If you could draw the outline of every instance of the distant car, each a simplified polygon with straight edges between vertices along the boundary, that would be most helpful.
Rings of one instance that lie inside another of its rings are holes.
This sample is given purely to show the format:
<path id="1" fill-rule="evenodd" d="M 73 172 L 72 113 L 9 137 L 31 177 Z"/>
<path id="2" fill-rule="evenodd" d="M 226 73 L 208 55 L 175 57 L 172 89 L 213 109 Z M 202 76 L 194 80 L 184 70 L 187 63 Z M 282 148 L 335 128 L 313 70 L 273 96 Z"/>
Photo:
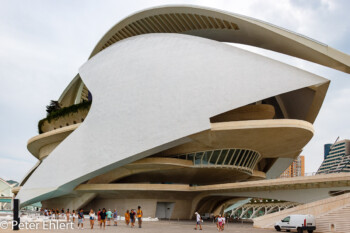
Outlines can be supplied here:
<path id="1" fill-rule="evenodd" d="M 297 230 L 298 233 L 303 233 L 304 230 L 307 230 L 308 233 L 312 233 L 316 228 L 316 224 L 315 217 L 312 215 L 290 215 L 278 222 L 274 226 L 277 231 L 286 230 L 286 231 Z"/>

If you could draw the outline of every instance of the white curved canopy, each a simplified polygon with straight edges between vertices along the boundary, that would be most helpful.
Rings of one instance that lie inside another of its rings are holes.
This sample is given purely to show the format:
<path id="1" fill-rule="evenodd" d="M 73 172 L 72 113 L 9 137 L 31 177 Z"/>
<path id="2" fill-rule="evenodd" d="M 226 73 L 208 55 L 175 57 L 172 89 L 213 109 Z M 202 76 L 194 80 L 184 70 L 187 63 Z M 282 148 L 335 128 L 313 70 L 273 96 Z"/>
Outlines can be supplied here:
<path id="1" fill-rule="evenodd" d="M 317 41 L 266 22 L 249 17 L 220 10 L 190 5 L 172 5 L 152 8 L 135 13 L 120 21 L 107 32 L 96 45 L 91 54 L 89 59 L 107 47 L 124 39 L 139 35 L 153 33 L 178 33 L 192 35 L 219 41 L 244 44 L 266 49 L 296 57 L 319 64 L 344 72 L 350 73 L 350 56 Z M 82 84 L 78 74 L 64 91 L 58 101 L 64 106 L 74 103 L 73 99 L 77 96 L 77 87 Z"/>
<path id="2" fill-rule="evenodd" d="M 42 163 L 35 171 L 22 188 L 17 196 L 24 205 L 66 194 L 72 191 L 76 185 L 121 166 L 189 141 L 188 136 L 211 128 L 209 117 L 273 96 L 299 89 L 328 82 L 326 79 L 271 59 L 237 48 L 215 41 L 193 36 L 177 34 L 148 34 L 129 38 L 113 45 L 99 53 L 82 66 L 79 73 L 82 79 L 94 95 L 94 101 L 89 113 L 83 124 L 61 143 Z"/>
<path id="3" fill-rule="evenodd" d="M 350 56 L 319 42 L 301 35 L 263 21 L 241 15 L 214 9 L 188 5 L 176 5 L 172 6 L 163 6 L 141 11 L 131 15 L 118 23 L 107 32 L 97 44 L 91 54 L 90 58 L 111 45 L 122 40 L 133 36 L 150 33 L 179 33 L 198 36 L 223 42 L 228 42 L 244 44 L 266 49 L 296 57 L 326 66 L 343 72 L 350 73 Z"/>

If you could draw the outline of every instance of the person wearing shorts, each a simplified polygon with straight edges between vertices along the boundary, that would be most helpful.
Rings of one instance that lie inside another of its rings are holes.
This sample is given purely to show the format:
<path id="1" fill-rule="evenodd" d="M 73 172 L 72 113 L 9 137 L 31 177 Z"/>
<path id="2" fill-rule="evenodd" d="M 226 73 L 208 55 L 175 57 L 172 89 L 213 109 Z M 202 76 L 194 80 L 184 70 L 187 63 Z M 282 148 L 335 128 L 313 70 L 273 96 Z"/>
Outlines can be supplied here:
<path id="1" fill-rule="evenodd" d="M 75 222 L 75 218 L 77 217 L 76 214 L 75 210 L 73 210 L 72 213 L 72 219 L 73 225 Z"/>
<path id="2" fill-rule="evenodd" d="M 106 212 L 107 218 L 107 226 L 110 226 L 110 224 L 112 217 L 112 213 L 110 209 Z"/>
<path id="3" fill-rule="evenodd" d="M 106 215 L 106 210 L 104 207 L 102 211 L 100 214 L 101 221 L 100 222 L 100 230 L 102 227 L 103 224 L 103 229 L 105 229 L 106 223 L 106 219 L 107 213 Z"/>
<path id="4" fill-rule="evenodd" d="M 125 222 L 128 227 L 130 220 L 130 214 L 128 209 L 125 214 Z"/>
<path id="5" fill-rule="evenodd" d="M 84 230 L 83 225 L 84 218 L 83 209 L 80 209 L 80 212 L 78 214 L 78 229 L 80 225 L 82 230 L 83 228 Z"/>
<path id="6" fill-rule="evenodd" d="M 140 206 L 138 206 L 137 215 L 138 222 L 139 228 L 141 228 L 142 222 L 143 213 Z"/>
<path id="7" fill-rule="evenodd" d="M 201 231 L 202 229 L 201 222 L 201 218 L 199 213 L 197 212 L 195 212 L 196 218 L 196 227 L 193 229 L 197 230 L 197 226 L 199 225 Z"/>
<path id="8" fill-rule="evenodd" d="M 117 211 L 115 208 L 113 214 L 114 226 L 117 226 L 117 220 L 118 218 Z"/>
<path id="9" fill-rule="evenodd" d="M 136 214 L 133 209 L 130 211 L 130 217 L 131 227 L 134 227 L 135 220 L 135 216 Z"/>
<path id="10" fill-rule="evenodd" d="M 90 225 L 91 229 L 93 229 L 95 217 L 95 211 L 94 213 L 93 209 L 91 209 L 89 215 L 90 221 Z"/>

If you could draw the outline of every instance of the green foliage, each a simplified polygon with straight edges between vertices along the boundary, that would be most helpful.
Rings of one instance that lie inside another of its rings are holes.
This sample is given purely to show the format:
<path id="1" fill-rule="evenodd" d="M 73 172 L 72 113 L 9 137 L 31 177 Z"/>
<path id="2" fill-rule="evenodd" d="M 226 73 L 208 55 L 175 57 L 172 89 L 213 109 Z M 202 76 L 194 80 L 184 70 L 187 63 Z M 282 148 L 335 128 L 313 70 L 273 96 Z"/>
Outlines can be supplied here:
<path id="1" fill-rule="evenodd" d="M 62 117 L 67 116 L 73 113 L 77 113 L 80 109 L 81 110 L 89 109 L 91 105 L 91 101 L 84 101 L 84 102 L 66 107 L 55 110 L 57 111 L 52 111 L 46 118 L 42 119 L 38 122 L 38 128 L 39 134 L 42 134 L 43 132 L 41 128 L 46 120 L 47 120 L 49 124 L 52 120 L 56 120 Z"/>
<path id="2" fill-rule="evenodd" d="M 60 105 L 58 101 L 51 100 L 49 105 L 46 106 L 46 108 L 47 116 L 48 116 L 53 112 L 57 111 L 61 109 Z"/>

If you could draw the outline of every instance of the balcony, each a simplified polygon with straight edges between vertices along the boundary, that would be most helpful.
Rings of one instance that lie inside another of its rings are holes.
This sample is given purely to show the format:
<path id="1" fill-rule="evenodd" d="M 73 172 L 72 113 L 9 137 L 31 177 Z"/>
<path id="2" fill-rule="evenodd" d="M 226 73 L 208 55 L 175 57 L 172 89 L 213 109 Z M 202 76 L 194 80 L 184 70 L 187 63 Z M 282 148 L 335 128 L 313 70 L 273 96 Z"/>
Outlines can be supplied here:
<path id="1" fill-rule="evenodd" d="M 83 122 L 87 115 L 89 111 L 91 105 L 91 101 L 88 101 L 84 102 L 60 109 L 51 113 L 45 118 L 39 121 L 38 126 L 39 135 L 40 134 L 45 133 L 54 130 L 68 126 L 76 124 Z"/>

